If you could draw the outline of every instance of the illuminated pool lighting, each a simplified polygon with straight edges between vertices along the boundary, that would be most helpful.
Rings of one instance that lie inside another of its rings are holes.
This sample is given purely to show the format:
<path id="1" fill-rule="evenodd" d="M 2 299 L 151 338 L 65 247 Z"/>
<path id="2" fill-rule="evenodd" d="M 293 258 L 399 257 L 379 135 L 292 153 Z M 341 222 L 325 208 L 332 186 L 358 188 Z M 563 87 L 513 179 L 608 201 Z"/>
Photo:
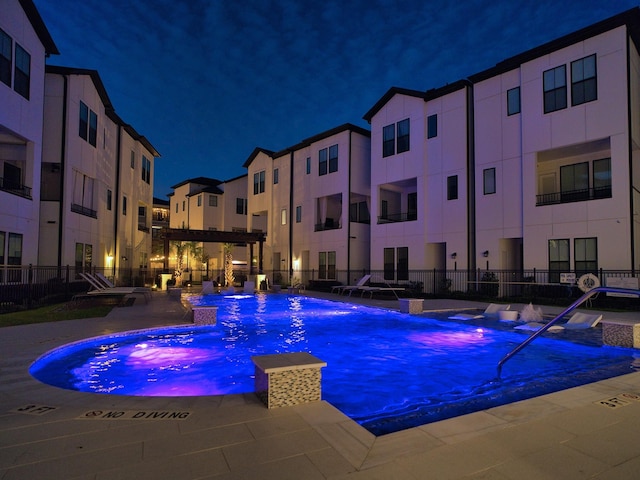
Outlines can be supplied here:
<path id="1" fill-rule="evenodd" d="M 32 365 L 30 372 L 38 380 L 58 387 L 89 392 L 146 396 L 178 396 L 234 394 L 252 392 L 254 388 L 252 355 L 306 351 L 328 363 L 322 371 L 322 396 L 328 401 L 375 434 L 387 433 L 631 372 L 638 354 L 632 349 L 603 347 L 594 339 L 600 332 L 594 329 L 539 338 L 514 358 L 504 370 L 501 381 L 495 381 L 496 366 L 499 359 L 525 338 L 525 334 L 497 322 L 457 323 L 446 320 L 445 313 L 440 319 L 285 294 L 228 296 L 215 294 L 191 300 L 218 306 L 217 326 L 196 327 L 192 325 L 123 333 L 76 342 L 47 353 Z M 580 336 L 579 344 L 568 340 L 571 334 Z"/>

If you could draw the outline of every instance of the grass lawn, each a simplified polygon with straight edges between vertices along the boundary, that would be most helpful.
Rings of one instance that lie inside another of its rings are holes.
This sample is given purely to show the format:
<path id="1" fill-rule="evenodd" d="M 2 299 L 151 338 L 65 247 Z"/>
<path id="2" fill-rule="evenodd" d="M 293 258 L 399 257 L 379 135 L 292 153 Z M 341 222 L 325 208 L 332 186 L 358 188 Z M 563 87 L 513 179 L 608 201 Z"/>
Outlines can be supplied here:
<path id="1" fill-rule="evenodd" d="M 61 303 L 30 310 L 0 314 L 0 327 L 49 322 L 85 318 L 104 317 L 115 307 L 112 305 L 100 305 L 94 306 L 88 305 L 84 308 L 73 307 L 66 303 Z"/>

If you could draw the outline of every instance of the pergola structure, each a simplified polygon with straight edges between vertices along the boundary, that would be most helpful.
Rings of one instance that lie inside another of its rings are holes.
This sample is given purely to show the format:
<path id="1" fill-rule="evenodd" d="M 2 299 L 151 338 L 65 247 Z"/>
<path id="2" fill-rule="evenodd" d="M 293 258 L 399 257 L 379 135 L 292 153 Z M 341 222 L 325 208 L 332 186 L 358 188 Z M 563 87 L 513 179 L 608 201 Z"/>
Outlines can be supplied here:
<path id="1" fill-rule="evenodd" d="M 263 269 L 263 244 L 266 238 L 266 233 L 262 232 L 239 232 L 208 230 L 174 229 L 170 228 L 164 228 L 162 233 L 164 237 L 164 268 L 167 269 L 170 250 L 169 245 L 169 241 L 180 241 L 212 243 L 244 243 L 248 244 L 250 249 L 249 262 L 249 275 L 254 274 L 252 261 L 254 244 L 259 243 L 258 262 L 258 273 L 262 273 Z"/>

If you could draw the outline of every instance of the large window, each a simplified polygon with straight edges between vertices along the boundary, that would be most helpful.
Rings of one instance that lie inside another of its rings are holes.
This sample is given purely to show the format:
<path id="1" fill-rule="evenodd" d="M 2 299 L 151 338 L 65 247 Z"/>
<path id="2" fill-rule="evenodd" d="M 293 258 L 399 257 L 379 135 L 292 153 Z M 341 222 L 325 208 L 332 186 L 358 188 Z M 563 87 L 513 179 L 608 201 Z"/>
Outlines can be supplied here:
<path id="1" fill-rule="evenodd" d="M 336 144 L 329 147 L 329 153 L 328 164 L 329 173 L 337 172 L 338 170 L 338 145 Z"/>
<path id="2" fill-rule="evenodd" d="M 571 81 L 572 105 L 577 105 L 593 101 L 597 99 L 597 86 L 596 63 L 596 56 L 592 55 L 571 63 Z"/>
<path id="3" fill-rule="evenodd" d="M 548 113 L 562 109 L 567 107 L 566 65 L 561 65 L 561 66 L 545 71 L 543 75 L 544 107 L 544 113 Z"/>
<path id="4" fill-rule="evenodd" d="M 77 272 L 82 272 L 83 270 L 90 271 L 92 264 L 92 245 L 90 244 L 76 243 L 75 254 L 75 266 Z"/>
<path id="5" fill-rule="evenodd" d="M 553 239 L 548 242 L 549 270 L 549 283 L 559 283 L 560 279 L 560 273 L 570 271 L 569 239 Z"/>
<path id="6" fill-rule="evenodd" d="M 0 81 L 11 87 L 11 75 L 12 59 L 13 43 L 11 37 L 5 33 L 1 28 L 0 31 Z"/>
<path id="7" fill-rule="evenodd" d="M 516 87 L 507 91 L 507 112 L 508 116 L 520 113 L 521 107 L 520 102 L 521 104 L 520 95 L 520 87 Z"/>
<path id="8" fill-rule="evenodd" d="M 427 117 L 427 138 L 433 138 L 437 136 L 438 134 L 437 114 L 434 114 Z"/>
<path id="9" fill-rule="evenodd" d="M 412 192 L 407 195 L 407 220 L 410 221 L 417 220 L 417 192 Z"/>
<path id="10" fill-rule="evenodd" d="M 264 193 L 265 189 L 265 172 L 264 170 L 254 174 L 254 186 L 253 191 L 254 195 L 261 194 L 259 193 Z"/>
<path id="11" fill-rule="evenodd" d="M 149 159 L 145 156 L 143 154 L 142 159 L 142 180 L 146 182 L 147 184 L 151 184 L 150 183 L 151 163 Z"/>
<path id="12" fill-rule="evenodd" d="M 395 154 L 395 125 L 391 124 L 383 127 L 383 157 L 387 157 Z"/>
<path id="13" fill-rule="evenodd" d="M 384 248 L 383 259 L 384 264 L 383 265 L 384 271 L 383 275 L 385 280 L 393 280 L 395 277 L 395 248 Z"/>
<path id="14" fill-rule="evenodd" d="M 30 93 L 30 54 L 25 51 L 20 45 L 16 44 L 15 49 L 15 59 L 14 82 L 14 90 L 27 99 L 29 99 Z"/>
<path id="15" fill-rule="evenodd" d="M 92 178 L 78 171 L 74 171 L 73 186 L 73 194 L 71 207 L 71 211 L 77 213 L 95 218 L 97 218 L 97 213 L 94 207 L 94 192 L 95 180 Z"/>
<path id="16" fill-rule="evenodd" d="M 350 204 L 350 222 L 369 224 L 370 222 L 370 215 L 366 200 L 359 202 L 355 202 Z"/>
<path id="17" fill-rule="evenodd" d="M 394 124 L 391 124 L 383 127 L 383 157 L 387 157 L 399 153 L 405 152 L 410 150 L 410 119 L 405 119 Z"/>
<path id="18" fill-rule="evenodd" d="M 7 265 L 16 266 L 22 265 L 23 243 L 23 235 L 16 233 L 8 233 L 7 256 Z M 8 281 L 21 281 L 21 274 L 20 270 L 11 270 L 8 275 Z"/>
<path id="19" fill-rule="evenodd" d="M 319 162 L 318 164 L 319 168 L 318 172 L 319 176 L 327 175 L 328 171 L 328 158 L 327 156 L 328 152 L 326 148 L 325 149 L 321 149 L 319 152 Z"/>
<path id="20" fill-rule="evenodd" d="M 218 205 L 218 197 L 215 195 L 209 195 L 209 206 L 212 207 L 217 207 Z"/>
<path id="21" fill-rule="evenodd" d="M 80 103 L 79 116 L 79 136 L 95 147 L 97 142 L 97 114 L 88 108 L 88 106 L 81 101 Z"/>
<path id="22" fill-rule="evenodd" d="M 397 248 L 384 248 L 383 258 L 384 264 L 384 280 L 408 280 L 409 278 L 408 247 L 399 247 Z"/>
<path id="23" fill-rule="evenodd" d="M 237 197 L 239 198 L 236 198 L 236 214 L 243 215 L 247 215 L 247 199 L 241 198 Z"/>
<path id="24" fill-rule="evenodd" d="M 574 262 L 576 277 L 587 273 L 592 273 L 597 274 L 598 271 L 597 238 L 576 238 L 574 241 Z"/>
<path id="25" fill-rule="evenodd" d="M 589 162 L 583 162 L 564 166 L 560 168 L 561 202 L 571 202 L 589 199 Z"/>
<path id="26" fill-rule="evenodd" d="M 398 247 L 396 252 L 397 254 L 397 280 L 408 280 L 409 276 L 408 247 Z"/>
<path id="27" fill-rule="evenodd" d="M 605 158 L 593 161 L 593 182 L 594 198 L 611 198 L 611 158 Z"/>
<path id="28" fill-rule="evenodd" d="M 336 279 L 336 251 L 329 251 L 327 252 L 319 252 L 318 275 L 319 279 Z"/>

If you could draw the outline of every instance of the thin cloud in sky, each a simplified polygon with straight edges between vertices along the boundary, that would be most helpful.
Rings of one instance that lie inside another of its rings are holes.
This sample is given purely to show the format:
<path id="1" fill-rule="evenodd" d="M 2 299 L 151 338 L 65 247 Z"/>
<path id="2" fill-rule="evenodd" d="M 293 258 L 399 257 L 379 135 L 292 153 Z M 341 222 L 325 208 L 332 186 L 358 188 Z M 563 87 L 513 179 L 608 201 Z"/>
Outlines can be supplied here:
<path id="1" fill-rule="evenodd" d="M 118 114 L 152 142 L 162 155 L 155 165 L 155 195 L 163 198 L 174 184 L 191 177 L 208 176 L 224 180 L 246 173 L 242 165 L 255 146 L 278 150 L 346 122 L 367 127 L 361 116 L 392 86 L 423 90 L 443 86 L 490 67 L 502 60 L 638 5 L 632 0 L 570 0 L 560 3 L 556 1 L 466 0 L 413 0 L 254 0 L 234 1 L 212 0 L 34 0 L 61 54 L 48 59 L 49 64 L 97 69 Z"/>

